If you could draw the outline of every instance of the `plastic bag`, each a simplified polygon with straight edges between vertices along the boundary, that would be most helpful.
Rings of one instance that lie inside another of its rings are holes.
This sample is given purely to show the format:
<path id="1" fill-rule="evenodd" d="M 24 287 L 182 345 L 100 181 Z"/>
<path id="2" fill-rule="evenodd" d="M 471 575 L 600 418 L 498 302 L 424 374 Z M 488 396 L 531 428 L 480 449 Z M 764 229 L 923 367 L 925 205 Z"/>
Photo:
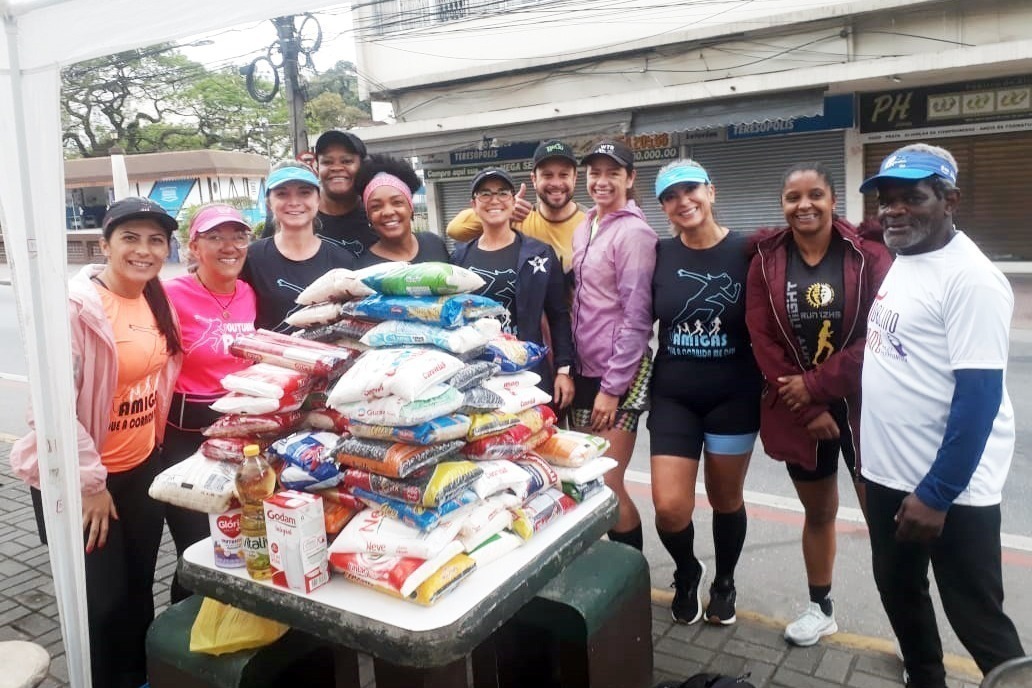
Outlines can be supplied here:
<path id="1" fill-rule="evenodd" d="M 443 262 L 425 262 L 397 267 L 377 274 L 363 277 L 363 284 L 384 295 L 415 296 L 464 294 L 479 290 L 485 285 L 484 279 L 466 268 Z"/>
<path id="2" fill-rule="evenodd" d="M 467 438 L 471 442 L 481 438 L 500 433 L 519 424 L 520 420 L 515 414 L 494 411 L 487 413 L 471 415 L 471 423 Z"/>
<path id="3" fill-rule="evenodd" d="M 482 469 L 482 474 L 472 485 L 471 489 L 482 499 L 486 499 L 498 493 L 508 490 L 519 496 L 521 501 L 525 498 L 528 482 L 527 472 L 509 460 L 490 460 L 479 462 L 478 466 Z"/>
<path id="4" fill-rule="evenodd" d="M 312 386 L 312 377 L 308 374 L 265 363 L 259 363 L 250 367 L 223 377 L 221 381 L 222 386 L 228 391 L 262 398 L 279 399 L 283 396 L 305 391 Z"/>
<path id="5" fill-rule="evenodd" d="M 575 502 L 580 503 L 586 499 L 601 491 L 605 485 L 604 481 L 601 477 L 584 483 L 578 483 L 562 482 L 562 492 L 572 498 Z"/>
<path id="6" fill-rule="evenodd" d="M 552 399 L 551 395 L 536 387 L 520 387 L 514 389 L 504 390 L 498 395 L 504 400 L 498 410 L 515 414 L 537 406 L 549 403 Z"/>
<path id="7" fill-rule="evenodd" d="M 609 447 L 609 442 L 603 438 L 575 431 L 565 430 L 558 430 L 552 438 L 535 449 L 542 458 L 555 466 L 579 467 L 588 461 L 602 455 Z"/>
<path id="8" fill-rule="evenodd" d="M 482 471 L 476 464 L 468 461 L 446 461 L 424 469 L 404 479 L 394 479 L 372 473 L 363 469 L 350 468 L 345 471 L 344 484 L 349 487 L 357 487 L 378 494 L 409 503 L 431 508 L 435 508 L 441 503 L 454 498 L 464 491 L 481 475 Z"/>
<path id="9" fill-rule="evenodd" d="M 495 392 L 480 386 L 469 388 L 464 392 L 463 405 L 460 409 L 460 413 L 471 414 L 476 414 L 487 413 L 501 409 L 505 401 L 502 396 Z"/>
<path id="10" fill-rule="evenodd" d="M 340 404 L 333 404 L 335 408 L 351 420 L 376 425 L 403 426 L 415 426 L 458 411 L 462 404 L 462 394 L 448 385 L 436 385 L 428 390 L 416 401 L 408 401 L 397 396 Z"/>
<path id="11" fill-rule="evenodd" d="M 479 569 L 502 558 L 522 545 L 523 540 L 509 531 L 502 531 L 488 538 L 479 546 L 467 555 L 476 562 L 478 570 Z"/>
<path id="12" fill-rule="evenodd" d="M 346 373 L 337 381 L 328 397 L 329 404 L 336 407 L 340 404 L 395 395 L 409 401 L 417 399 L 434 385 L 445 382 L 465 365 L 458 359 L 445 352 L 429 348 L 423 349 L 409 348 L 374 350 L 364 353 Z"/>
<path id="13" fill-rule="evenodd" d="M 425 467 L 433 465 L 457 453 L 464 444 L 460 439 L 431 445 L 413 445 L 352 437 L 340 440 L 333 449 L 333 454 L 339 463 L 348 467 L 361 469 L 390 478 L 404 478 Z"/>
<path id="14" fill-rule="evenodd" d="M 540 375 L 532 371 L 526 370 L 514 373 L 499 375 L 486 380 L 481 384 L 485 388 L 497 392 L 501 392 L 507 390 L 512 390 L 523 387 L 535 387 L 540 383 L 541 379 Z"/>
<path id="15" fill-rule="evenodd" d="M 461 552 L 462 546 L 457 542 L 453 542 L 434 559 L 425 560 L 364 553 L 342 553 L 331 556 L 331 564 L 349 580 L 397 597 L 405 598 L 426 605 L 431 604 L 452 589 L 475 569 L 476 563 Z"/>
<path id="16" fill-rule="evenodd" d="M 253 415 L 231 414 L 225 415 L 218 419 L 201 433 L 206 437 L 213 438 L 242 437 L 266 433 L 284 434 L 293 430 L 302 422 L 304 414 L 298 411 Z"/>
<path id="17" fill-rule="evenodd" d="M 504 316 L 508 312 L 506 308 L 497 302 L 482 296 L 467 294 L 431 297 L 391 296 L 376 294 L 352 304 L 353 314 L 360 317 L 382 320 L 403 320 L 421 322 L 451 329 L 463 326 L 484 317 Z"/>
<path id="18" fill-rule="evenodd" d="M 332 432 L 307 430 L 292 434 L 273 443 L 269 448 L 270 452 L 284 461 L 285 465 L 279 475 L 280 483 L 287 489 L 315 491 L 331 487 L 339 483 L 342 477 L 340 470 L 333 458 L 333 449 L 339 440 L 339 436 Z"/>
<path id="19" fill-rule="evenodd" d="M 477 502 L 478 498 L 472 490 L 468 490 L 453 499 L 443 502 L 433 509 L 410 504 L 379 495 L 359 488 L 351 488 L 354 494 L 370 508 L 379 509 L 389 516 L 426 532 L 440 526 L 443 518 L 466 506 Z"/>
<path id="20" fill-rule="evenodd" d="M 148 493 L 153 499 L 196 511 L 210 513 L 222 513 L 228 510 L 234 495 L 235 479 L 239 466 L 231 463 L 211 460 L 197 453 L 169 467 L 156 476 L 149 488 Z"/>
<path id="21" fill-rule="evenodd" d="M 310 328 L 296 334 L 297 338 L 307 340 L 333 344 L 341 340 L 347 340 L 354 343 L 347 348 L 355 348 L 355 344 L 365 349 L 366 345 L 360 343 L 361 338 L 379 323 L 349 316 L 343 316 L 338 320 L 329 324 Z"/>
<path id="22" fill-rule="evenodd" d="M 370 553 L 421 559 L 431 559 L 439 554 L 458 537 L 462 523 L 458 518 L 433 530 L 425 532 L 390 517 L 379 509 L 367 509 L 349 523 L 329 547 L 330 556 L 337 553 Z"/>
<path id="23" fill-rule="evenodd" d="M 267 414 L 294 411 L 300 409 L 308 395 L 304 392 L 288 394 L 276 399 L 258 397 L 232 392 L 213 402 L 209 407 L 216 412 L 226 414 Z"/>
<path id="24" fill-rule="evenodd" d="M 374 293 L 373 289 L 363 283 L 362 279 L 389 271 L 407 264 L 403 262 L 389 262 L 374 265 L 356 271 L 343 268 L 331 269 L 314 281 L 296 297 L 296 303 L 303 305 L 317 304 L 328 301 L 345 301 L 366 296 Z"/>
<path id="25" fill-rule="evenodd" d="M 497 374 L 500 370 L 500 366 L 490 362 L 482 361 L 477 361 L 467 365 L 449 380 L 449 384 L 461 391 L 465 391 L 478 385 L 483 381 L 488 379 Z"/>
<path id="26" fill-rule="evenodd" d="M 618 465 L 616 461 L 608 457 L 598 457 L 585 462 L 579 467 L 556 466 L 555 470 L 561 481 L 565 483 L 584 484 L 601 477 L 607 472 Z"/>
<path id="27" fill-rule="evenodd" d="M 339 483 L 333 487 L 311 491 L 316 494 L 323 498 L 324 505 L 332 504 L 344 506 L 356 512 L 360 511 L 366 508 L 364 502 L 354 496 L 348 488 L 341 483 Z"/>
<path id="28" fill-rule="evenodd" d="M 566 513 L 573 510 L 577 504 L 571 497 L 553 487 L 529 498 L 521 507 L 513 509 L 514 520 L 512 526 L 513 531 L 523 539 L 528 540 L 534 534 Z"/>
<path id="29" fill-rule="evenodd" d="M 315 375 L 336 376 L 349 366 L 358 355 L 356 351 L 305 340 L 261 329 L 254 333 L 243 334 L 235 337 L 229 348 L 230 353 L 240 358 L 269 364 Z"/>
<path id="30" fill-rule="evenodd" d="M 260 648 L 275 642 L 290 629 L 287 625 L 252 614 L 210 598 L 204 598 L 191 629 L 189 647 L 190 651 L 218 656 L 242 650 Z"/>
<path id="31" fill-rule="evenodd" d="M 303 418 L 302 425 L 307 428 L 329 431 L 339 434 L 343 434 L 347 432 L 349 428 L 349 423 L 347 417 L 334 409 L 322 408 L 315 408 L 305 414 Z"/>
<path id="32" fill-rule="evenodd" d="M 558 421 L 555 412 L 550 406 L 544 405 L 539 405 L 532 408 L 524 410 L 516 414 L 519 417 L 521 424 L 525 425 L 530 428 L 533 433 L 537 433 L 546 428 L 551 427 Z"/>
<path id="33" fill-rule="evenodd" d="M 332 502 L 324 500 L 323 506 L 324 524 L 327 535 L 335 535 L 341 532 L 346 525 L 359 513 L 364 510 L 364 505 L 360 503 L 356 506 L 347 505 L 342 503 Z"/>
<path id="34" fill-rule="evenodd" d="M 431 420 L 414 426 L 398 427 L 360 423 L 353 423 L 349 426 L 351 434 L 355 437 L 384 440 L 391 440 L 411 444 L 428 445 L 456 439 L 465 439 L 470 426 L 470 418 L 460 414 L 452 414 Z"/>
<path id="35" fill-rule="evenodd" d="M 243 447 L 249 444 L 258 444 L 261 449 L 265 449 L 269 445 L 269 440 L 262 438 L 250 436 L 243 437 L 216 437 L 205 440 L 200 446 L 198 452 L 206 458 L 217 461 L 233 462 L 239 464 L 243 459 Z"/>
<path id="36" fill-rule="evenodd" d="M 533 368 L 544 358 L 548 351 L 548 347 L 529 342 L 503 338 L 497 338 L 490 341 L 481 359 L 493 362 L 500 366 L 502 373 L 514 373 Z"/>
<path id="37" fill-rule="evenodd" d="M 465 326 L 454 329 L 447 329 L 423 323 L 402 321 L 388 321 L 379 324 L 364 335 L 360 341 L 365 345 L 378 348 L 382 347 L 424 345 L 431 345 L 456 354 L 464 354 L 485 348 L 489 340 L 472 326 Z"/>
<path id="38" fill-rule="evenodd" d="M 473 506 L 469 514 L 463 519 L 458 537 L 466 552 L 471 552 L 481 545 L 486 540 L 510 526 L 513 520 L 513 515 L 502 499 L 493 499 Z"/>
<path id="39" fill-rule="evenodd" d="M 503 432 L 485 437 L 468 443 L 461 451 L 464 456 L 475 461 L 485 461 L 507 459 L 511 460 L 522 456 L 527 453 L 526 442 L 533 434 L 530 428 L 521 424 L 508 429 Z"/>
<path id="40" fill-rule="evenodd" d="M 561 487 L 561 483 L 553 467 L 536 455 L 527 455 L 515 461 L 516 465 L 528 473 L 529 477 L 524 495 L 530 497 L 545 490 Z"/>

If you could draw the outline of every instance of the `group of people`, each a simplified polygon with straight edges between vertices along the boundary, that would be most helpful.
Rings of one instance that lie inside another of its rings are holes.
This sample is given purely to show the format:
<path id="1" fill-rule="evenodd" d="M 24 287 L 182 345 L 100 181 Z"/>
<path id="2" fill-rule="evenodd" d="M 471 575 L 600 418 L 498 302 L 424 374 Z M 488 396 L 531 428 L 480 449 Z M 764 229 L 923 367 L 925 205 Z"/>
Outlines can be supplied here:
<path id="1" fill-rule="evenodd" d="M 897 638 L 912 688 L 944 687 L 945 673 L 926 571 L 932 566 L 950 623 L 983 671 L 1024 653 L 1013 624 L 1002 610 L 999 502 L 1014 445 L 1014 422 L 1004 383 L 1013 296 L 1007 281 L 952 221 L 959 199 L 956 162 L 946 150 L 922 144 L 906 146 L 889 157 L 861 190 L 877 192 L 881 237 L 866 237 L 836 214 L 835 182 L 820 163 L 793 165 L 784 175 L 780 196 L 786 226 L 752 235 L 731 230 L 717 221 L 716 186 L 701 164 L 683 158 L 661 168 L 653 190 L 673 228 L 673 237 L 660 240 L 636 202 L 634 151 L 618 140 L 601 140 L 579 158 L 564 141 L 546 140 L 536 149 L 530 180 L 537 202 L 502 168 L 485 168 L 471 181 L 470 206 L 448 225 L 447 234 L 460 243 L 450 255 L 438 234 L 413 231 L 413 195 L 422 183 L 407 161 L 370 154 L 350 132 L 329 131 L 316 142 L 317 171 L 289 160 L 274 166 L 267 180 L 267 234 L 256 241 L 240 212 L 219 203 L 201 207 L 189 226 L 191 270 L 163 284 L 158 277 L 178 223 L 153 201 L 132 197 L 112 203 L 103 222 L 104 266 L 86 266 L 69 284 L 93 684 L 137 688 L 146 681 L 144 637 L 154 612 L 152 584 L 164 519 L 179 552 L 209 533 L 205 515 L 155 503 L 146 493 L 156 473 L 196 452 L 215 414 L 207 406 L 222 393 L 220 378 L 246 365 L 227 350 L 233 337 L 261 327 L 287 333 L 297 294 L 331 268 L 358 268 L 386 261 L 451 261 L 484 276 L 483 293 L 506 306 L 505 332 L 551 349 L 537 370 L 570 427 L 606 437 L 618 466 L 605 477 L 620 503 L 610 539 L 643 549 L 643 523 L 624 484 L 641 414 L 647 410 L 657 535 L 674 562 L 673 620 L 728 625 L 736 621 L 735 572 L 748 532 L 743 485 L 757 435 L 769 456 L 784 463 L 806 513 L 801 542 L 810 598 L 804 612 L 784 629 L 786 641 L 809 646 L 837 629 L 831 596 L 839 455 L 849 471 L 870 530 L 875 582 Z M 712 515 L 715 567 L 704 606 L 705 565 L 695 554 L 694 510 L 700 462 Z M 10 452 L 14 472 L 30 484 L 43 539 L 36 436 L 30 432 Z M 594 206 L 585 212 L 572 198 L 581 171 Z M 173 580 L 172 602 L 190 594 Z M 649 346 L 658 325 L 657 351 Z"/>

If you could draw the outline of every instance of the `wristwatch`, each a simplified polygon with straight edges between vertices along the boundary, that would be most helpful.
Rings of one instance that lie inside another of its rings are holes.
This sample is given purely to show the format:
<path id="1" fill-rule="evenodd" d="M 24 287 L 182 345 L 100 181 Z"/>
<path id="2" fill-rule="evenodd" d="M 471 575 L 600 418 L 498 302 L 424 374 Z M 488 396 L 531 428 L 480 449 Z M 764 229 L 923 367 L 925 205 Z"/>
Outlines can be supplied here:
<path id="1" fill-rule="evenodd" d="M 569 376 L 571 371 L 571 366 L 567 365 L 558 367 L 556 373 L 558 375 L 565 375 Z"/>

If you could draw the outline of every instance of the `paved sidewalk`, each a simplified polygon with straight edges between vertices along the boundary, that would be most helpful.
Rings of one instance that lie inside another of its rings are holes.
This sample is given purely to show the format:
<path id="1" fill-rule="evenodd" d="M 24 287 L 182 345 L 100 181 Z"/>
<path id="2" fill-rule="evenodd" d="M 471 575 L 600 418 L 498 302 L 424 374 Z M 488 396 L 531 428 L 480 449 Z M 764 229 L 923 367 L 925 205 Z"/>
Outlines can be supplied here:
<path id="1" fill-rule="evenodd" d="M 812 648 L 791 648 L 782 639 L 780 626 L 746 609 L 739 610 L 739 623 L 725 629 L 701 624 L 690 626 L 672 624 L 669 614 L 669 592 L 653 590 L 653 634 L 655 650 L 655 681 L 681 679 L 703 670 L 739 675 L 748 672 L 758 688 L 893 688 L 901 685 L 901 665 L 892 652 L 892 641 L 839 634 Z M 39 542 L 27 488 L 11 476 L 8 459 L 10 444 L 0 439 L 0 582 L 0 640 L 31 640 L 45 647 L 52 657 L 50 675 L 40 687 L 55 688 L 67 686 L 67 671 L 47 550 Z M 174 549 L 167 534 L 161 546 L 154 592 L 159 610 L 167 605 L 169 584 L 175 565 Z M 949 681 L 951 688 L 977 688 L 977 678 L 957 672 Z M 666 581 L 655 577 L 654 585 L 664 585 Z M 370 676 L 369 662 L 365 663 L 364 674 Z"/>

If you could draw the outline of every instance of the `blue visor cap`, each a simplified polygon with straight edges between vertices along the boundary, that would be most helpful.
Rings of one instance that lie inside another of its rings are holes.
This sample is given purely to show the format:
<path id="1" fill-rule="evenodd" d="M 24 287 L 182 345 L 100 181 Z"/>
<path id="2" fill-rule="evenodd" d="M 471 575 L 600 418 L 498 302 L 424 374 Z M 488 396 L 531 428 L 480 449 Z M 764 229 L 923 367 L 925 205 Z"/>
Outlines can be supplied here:
<path id="1" fill-rule="evenodd" d="M 710 179 L 707 173 L 704 169 L 692 166 L 683 165 L 661 172 L 657 177 L 655 185 L 655 192 L 657 199 L 667 190 L 674 185 L 683 183 L 694 184 L 710 184 Z"/>
<path id="2" fill-rule="evenodd" d="M 916 181 L 926 179 L 933 176 L 937 176 L 956 184 L 957 176 L 957 168 L 945 158 L 927 152 L 911 151 L 897 152 L 886 157 L 881 165 L 879 173 L 865 180 L 860 187 L 860 192 L 865 193 L 875 190 L 879 182 L 883 180 L 895 180 Z"/>
<path id="3" fill-rule="evenodd" d="M 296 182 L 310 185 L 319 188 L 319 181 L 316 175 L 309 168 L 291 167 L 285 167 L 276 170 L 271 173 L 267 179 L 266 186 L 266 193 L 278 187 L 290 182 Z"/>

